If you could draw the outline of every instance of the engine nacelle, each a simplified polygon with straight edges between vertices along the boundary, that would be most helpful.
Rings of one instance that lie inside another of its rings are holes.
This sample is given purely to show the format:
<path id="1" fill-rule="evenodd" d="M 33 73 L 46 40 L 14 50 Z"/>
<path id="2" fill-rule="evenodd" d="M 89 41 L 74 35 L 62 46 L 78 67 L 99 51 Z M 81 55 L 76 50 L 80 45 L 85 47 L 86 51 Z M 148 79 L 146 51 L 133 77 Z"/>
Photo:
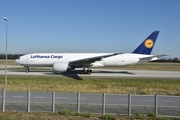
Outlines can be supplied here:
<path id="1" fill-rule="evenodd" d="M 71 69 L 71 66 L 70 68 L 69 63 L 65 62 L 56 62 L 58 63 L 54 63 L 53 66 L 54 73 L 59 73 L 66 72 L 66 71 Z"/>
<path id="2" fill-rule="evenodd" d="M 101 63 L 93 62 L 95 63 L 91 63 L 91 67 L 103 67 L 105 66 Z"/>

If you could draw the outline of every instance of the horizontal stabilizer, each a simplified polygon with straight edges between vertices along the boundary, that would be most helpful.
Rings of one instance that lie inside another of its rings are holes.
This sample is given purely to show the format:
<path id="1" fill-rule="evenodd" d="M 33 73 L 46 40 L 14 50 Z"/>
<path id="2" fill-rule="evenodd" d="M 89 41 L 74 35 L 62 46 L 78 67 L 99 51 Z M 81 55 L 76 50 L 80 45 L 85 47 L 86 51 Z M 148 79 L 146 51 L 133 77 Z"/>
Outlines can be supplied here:
<path id="1" fill-rule="evenodd" d="M 151 61 L 158 60 L 160 58 L 158 57 L 169 56 L 167 54 L 164 54 L 160 55 L 154 55 L 146 57 L 140 58 L 138 59 L 141 61 Z"/>

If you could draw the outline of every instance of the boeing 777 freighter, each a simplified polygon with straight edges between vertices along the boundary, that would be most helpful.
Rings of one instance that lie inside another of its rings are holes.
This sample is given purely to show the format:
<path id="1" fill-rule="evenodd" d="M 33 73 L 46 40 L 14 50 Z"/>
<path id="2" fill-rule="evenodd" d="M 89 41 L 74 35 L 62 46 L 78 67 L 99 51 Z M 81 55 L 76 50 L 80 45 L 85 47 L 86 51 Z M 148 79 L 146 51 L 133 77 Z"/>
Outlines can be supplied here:
<path id="1" fill-rule="evenodd" d="M 29 72 L 29 67 L 52 67 L 54 72 L 55 73 L 59 73 L 66 72 L 72 70 L 76 68 L 83 68 L 83 72 L 81 73 L 89 74 L 92 72 L 91 68 L 96 67 L 116 66 L 125 66 L 139 63 L 157 60 L 160 58 L 158 57 L 166 56 L 165 54 L 161 55 L 150 55 L 153 48 L 155 44 L 159 31 L 155 31 L 147 37 L 132 53 L 39 53 L 27 54 L 22 56 L 15 60 L 16 63 L 25 67 L 26 67 L 26 71 Z"/>

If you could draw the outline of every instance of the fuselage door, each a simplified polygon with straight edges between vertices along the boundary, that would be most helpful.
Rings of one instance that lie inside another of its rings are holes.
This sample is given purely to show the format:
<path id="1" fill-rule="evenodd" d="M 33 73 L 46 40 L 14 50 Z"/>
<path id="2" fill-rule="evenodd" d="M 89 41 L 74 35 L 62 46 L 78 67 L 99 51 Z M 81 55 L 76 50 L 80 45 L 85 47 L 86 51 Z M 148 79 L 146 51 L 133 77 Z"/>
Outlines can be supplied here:
<path id="1" fill-rule="evenodd" d="M 26 63 L 29 63 L 29 56 L 26 56 L 25 60 L 26 58 Z"/>

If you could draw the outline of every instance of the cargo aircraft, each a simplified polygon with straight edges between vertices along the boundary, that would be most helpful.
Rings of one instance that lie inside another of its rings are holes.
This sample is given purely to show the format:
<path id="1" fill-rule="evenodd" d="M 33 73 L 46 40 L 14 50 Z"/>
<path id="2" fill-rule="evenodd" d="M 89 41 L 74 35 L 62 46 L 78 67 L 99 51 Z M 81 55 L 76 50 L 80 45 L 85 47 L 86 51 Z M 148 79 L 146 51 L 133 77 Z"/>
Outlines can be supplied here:
<path id="1" fill-rule="evenodd" d="M 26 67 L 26 72 L 29 72 L 29 67 L 52 67 L 55 74 L 56 73 L 60 73 L 67 72 L 73 70 L 75 70 L 75 68 L 82 68 L 82 73 L 87 74 L 91 74 L 92 72 L 91 68 L 96 67 L 102 67 L 111 66 L 115 67 L 132 65 L 134 64 L 151 61 L 157 60 L 160 58 L 158 57 L 166 56 L 165 54 L 159 55 L 151 55 L 151 52 L 155 44 L 159 31 L 154 31 L 131 53 L 39 53 L 27 54 L 22 56 L 15 60 L 16 63 L 22 66 Z"/>

